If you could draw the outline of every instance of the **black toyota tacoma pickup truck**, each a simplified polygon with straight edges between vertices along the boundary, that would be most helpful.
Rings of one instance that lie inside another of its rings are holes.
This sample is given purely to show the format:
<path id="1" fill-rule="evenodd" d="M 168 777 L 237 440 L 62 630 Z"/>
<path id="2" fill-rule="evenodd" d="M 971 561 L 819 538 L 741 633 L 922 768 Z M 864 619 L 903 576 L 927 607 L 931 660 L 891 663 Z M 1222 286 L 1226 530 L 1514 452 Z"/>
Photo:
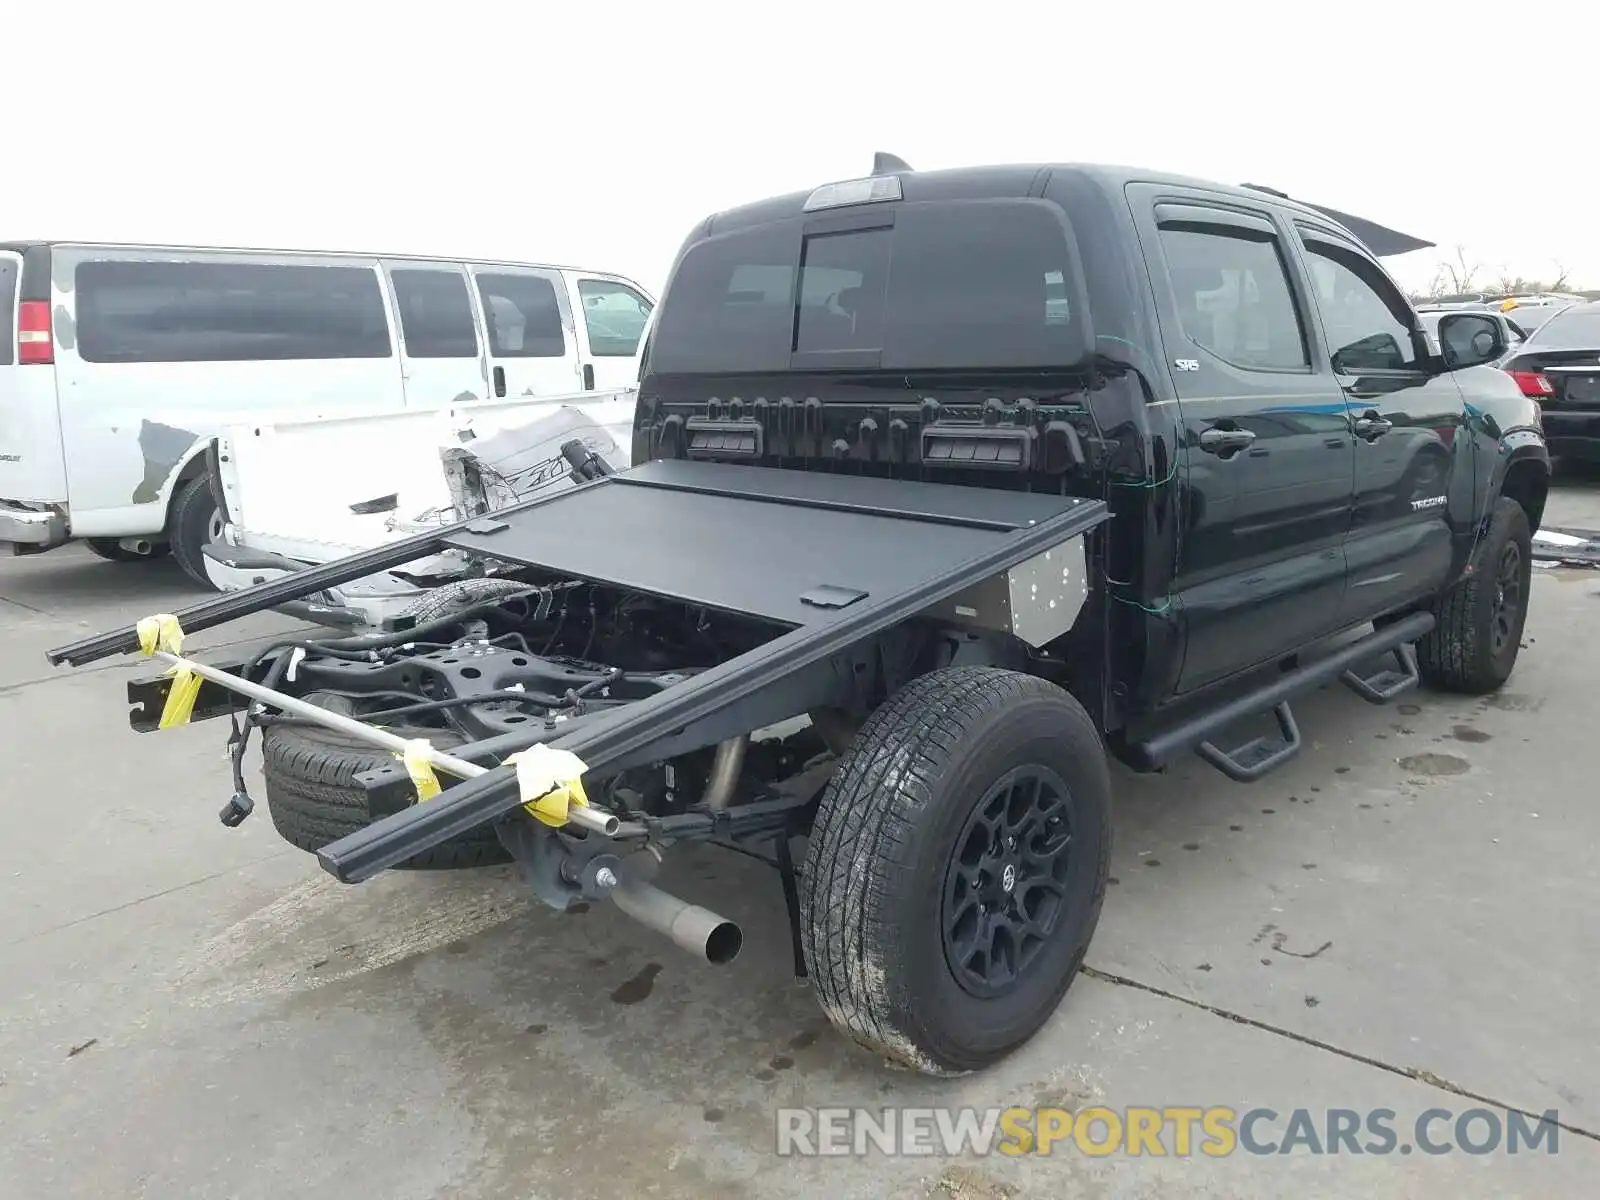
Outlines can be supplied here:
<path id="1" fill-rule="evenodd" d="M 279 831 L 347 883 L 392 867 L 448 867 L 511 860 L 541 900 L 558 908 L 606 900 L 714 963 L 738 952 L 738 926 L 655 886 L 656 867 L 679 843 L 710 842 L 767 860 L 783 883 L 797 962 L 837 1027 L 869 1048 L 931 1074 L 981 1069 L 1025 1043 L 1051 1014 L 1084 960 L 1106 889 L 1113 814 L 1108 755 L 1148 772 L 1192 751 L 1237 781 L 1257 779 L 1300 747 L 1293 698 L 1336 678 L 1367 702 L 1385 703 L 1417 684 L 1481 694 L 1502 686 L 1516 662 L 1530 592 L 1530 539 L 1544 508 L 1549 467 L 1537 408 L 1493 362 L 1505 351 L 1500 324 L 1478 313 L 1451 313 L 1431 338 L 1378 258 L 1423 243 L 1275 192 L 1099 166 L 1015 166 L 921 173 L 885 156 L 871 175 L 718 213 L 693 230 L 675 263 L 643 363 L 631 470 L 614 474 L 576 450 L 577 487 L 194 606 L 164 624 L 194 632 L 447 547 L 470 554 L 482 571 L 388 630 L 275 645 L 247 662 L 209 665 L 191 716 L 229 716 L 235 768 L 225 825 L 252 810 L 242 763 L 250 733 L 261 731 L 267 806 Z M 129 684 L 135 729 L 156 729 L 177 689 L 167 676 Z M 141 646 L 132 626 L 50 652 L 74 665 Z M 397 739 L 434 755 L 439 793 L 397 756 Z M 577 776 L 521 769 L 575 755 Z"/>

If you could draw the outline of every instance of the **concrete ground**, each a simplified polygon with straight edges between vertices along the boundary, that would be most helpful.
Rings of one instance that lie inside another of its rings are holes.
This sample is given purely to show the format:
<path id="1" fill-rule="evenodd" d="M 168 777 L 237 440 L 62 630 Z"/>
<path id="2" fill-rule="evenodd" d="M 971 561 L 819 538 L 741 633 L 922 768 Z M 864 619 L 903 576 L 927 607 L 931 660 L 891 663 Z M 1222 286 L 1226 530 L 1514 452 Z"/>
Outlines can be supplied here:
<path id="1" fill-rule="evenodd" d="M 0 563 L 0 742 L 9 785 L 0 816 L 0 1193 L 7 1200 L 125 1197 L 610 1197 L 1589 1196 L 1600 1168 L 1600 1041 L 1592 1032 L 1600 986 L 1600 812 L 1594 803 L 1594 690 L 1600 674 L 1600 572 L 1539 571 L 1523 660 L 1506 691 L 1483 702 L 1423 693 L 1378 709 L 1335 687 L 1298 706 L 1307 752 L 1258 786 L 1233 785 L 1194 761 L 1158 778 L 1119 771 L 1115 877 L 1085 974 L 1040 1037 L 1010 1061 L 977 1077 L 937 1083 L 885 1068 L 832 1034 L 803 984 L 794 982 L 776 879 L 722 855 L 684 855 L 670 885 L 744 922 L 746 952 L 729 968 L 702 967 L 610 909 L 563 917 L 532 904 L 505 870 L 429 876 L 395 874 L 345 889 L 276 837 L 264 810 L 235 831 L 214 818 L 228 794 L 222 728 L 213 723 L 142 737 L 127 729 L 123 683 L 149 668 L 119 661 L 75 672 L 49 668 L 44 649 L 195 597 L 170 564 L 112 565 L 77 549 Z M 1428 1108 L 1559 1110 L 1558 1153 L 1406 1155 L 1087 1156 L 1067 1145 L 1048 1157 L 777 1158 L 777 1107 L 858 1105 L 1265 1106 L 1283 1115 L 1257 1137 L 1278 1139 L 1293 1109 L 1393 1109 L 1401 1143 Z M 1564 478 L 1548 522 L 1600 529 L 1600 478 Z M 263 617 L 194 640 L 201 646 L 264 636 L 290 623 Z"/>

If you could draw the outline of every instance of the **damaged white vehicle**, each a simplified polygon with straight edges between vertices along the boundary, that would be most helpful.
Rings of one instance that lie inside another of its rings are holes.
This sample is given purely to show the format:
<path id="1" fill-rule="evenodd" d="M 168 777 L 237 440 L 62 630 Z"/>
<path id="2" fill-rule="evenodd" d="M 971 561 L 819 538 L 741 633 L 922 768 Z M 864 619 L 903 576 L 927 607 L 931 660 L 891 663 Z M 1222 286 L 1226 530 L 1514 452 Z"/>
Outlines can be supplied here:
<path id="1" fill-rule="evenodd" d="M 210 472 L 221 521 L 221 535 L 204 548 L 204 566 L 212 585 L 228 593 L 491 511 L 524 497 L 559 491 L 627 467 L 636 388 L 516 401 L 489 401 L 336 420 L 294 421 L 233 427 L 212 442 Z M 445 551 L 320 592 L 285 606 L 281 611 L 322 624 L 353 628 L 379 627 L 397 618 L 417 618 L 463 593 L 494 592 L 493 566 L 454 550 Z"/>

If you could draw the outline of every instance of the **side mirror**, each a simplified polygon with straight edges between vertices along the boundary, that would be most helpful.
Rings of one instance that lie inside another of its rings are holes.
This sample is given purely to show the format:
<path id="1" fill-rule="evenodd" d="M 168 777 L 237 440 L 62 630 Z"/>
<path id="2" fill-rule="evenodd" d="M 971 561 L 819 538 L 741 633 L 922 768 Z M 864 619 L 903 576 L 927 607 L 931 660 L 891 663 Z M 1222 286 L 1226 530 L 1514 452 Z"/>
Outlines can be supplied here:
<path id="1" fill-rule="evenodd" d="M 1460 312 L 1445 315 L 1440 321 L 1438 339 L 1445 368 L 1451 370 L 1495 362 L 1508 349 L 1504 327 L 1493 317 L 1482 313 Z"/>

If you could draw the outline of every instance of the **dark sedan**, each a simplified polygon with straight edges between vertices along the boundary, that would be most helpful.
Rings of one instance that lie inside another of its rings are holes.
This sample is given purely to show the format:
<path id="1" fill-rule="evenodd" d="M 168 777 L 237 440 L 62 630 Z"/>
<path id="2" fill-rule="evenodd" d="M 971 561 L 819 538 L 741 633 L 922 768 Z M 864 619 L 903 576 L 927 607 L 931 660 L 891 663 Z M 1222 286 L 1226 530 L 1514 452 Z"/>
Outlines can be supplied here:
<path id="1" fill-rule="evenodd" d="M 1600 462 L 1600 302 L 1586 302 L 1565 307 L 1537 328 L 1503 364 L 1525 394 L 1537 400 L 1542 407 L 1544 432 L 1551 454 Z"/>

